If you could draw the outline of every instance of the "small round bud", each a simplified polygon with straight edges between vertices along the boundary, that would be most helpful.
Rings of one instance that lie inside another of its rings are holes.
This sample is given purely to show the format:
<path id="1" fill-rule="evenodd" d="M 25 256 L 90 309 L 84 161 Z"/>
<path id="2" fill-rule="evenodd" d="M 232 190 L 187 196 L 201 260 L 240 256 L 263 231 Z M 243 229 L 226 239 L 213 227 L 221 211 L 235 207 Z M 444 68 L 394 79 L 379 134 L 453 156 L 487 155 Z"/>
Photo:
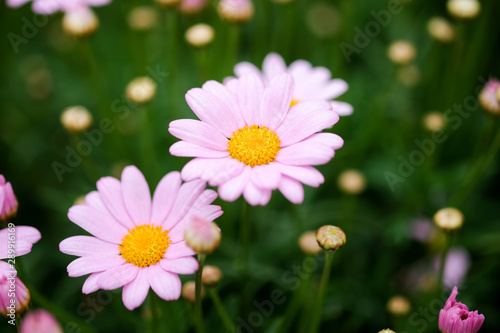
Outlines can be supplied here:
<path id="1" fill-rule="evenodd" d="M 393 42 L 390 46 L 388 50 L 388 56 L 391 61 L 396 64 L 401 65 L 405 65 L 411 63 L 415 58 L 416 54 L 416 50 L 413 44 L 409 42 L 404 40 Z"/>
<path id="2" fill-rule="evenodd" d="M 188 29 L 185 34 L 185 38 L 188 44 L 194 47 L 204 47 L 208 45 L 213 41 L 215 33 L 214 29 L 208 24 L 201 23 L 193 26 Z"/>
<path id="3" fill-rule="evenodd" d="M 448 43 L 453 41 L 455 37 L 455 31 L 453 27 L 449 21 L 441 17 L 434 17 L 429 20 L 427 25 L 427 29 L 430 35 L 435 39 L 439 41 L 444 43 Z"/>
<path id="4" fill-rule="evenodd" d="M 201 12 L 205 7 L 207 3 L 207 0 L 181 0 L 181 2 L 178 8 L 181 13 L 187 15 L 192 15 Z"/>
<path id="5" fill-rule="evenodd" d="M 454 17 L 458 19 L 471 19 L 476 17 L 481 11 L 481 7 L 480 3 L 476 0 L 448 0 L 447 5 L 447 9 L 450 14 Z"/>
<path id="6" fill-rule="evenodd" d="M 425 129 L 431 132 L 437 132 L 444 129 L 446 125 L 446 122 L 442 113 L 440 112 L 434 111 L 426 114 L 423 119 L 423 125 Z"/>
<path id="7" fill-rule="evenodd" d="M 354 195 L 361 193 L 365 189 L 366 185 L 366 180 L 363 174 L 357 170 L 352 169 L 350 170 L 346 170 L 342 172 L 339 176 L 338 181 L 338 186 L 344 193 Z"/>
<path id="8" fill-rule="evenodd" d="M 437 227 L 446 232 L 458 230 L 462 227 L 464 221 L 464 217 L 462 213 L 458 210 L 454 208 L 443 208 L 438 211 L 434 216 L 434 221 Z"/>
<path id="9" fill-rule="evenodd" d="M 91 114 L 85 107 L 81 106 L 72 106 L 63 110 L 60 120 L 64 128 L 68 131 L 72 133 L 81 133 L 89 129 L 93 122 L 93 118 Z"/>
<path id="10" fill-rule="evenodd" d="M 28 308 L 31 302 L 30 294 L 29 291 L 20 279 L 16 276 L 12 282 L 12 273 L 6 270 L 4 271 L 0 271 L 0 314 L 6 317 L 14 312 L 16 317 L 18 317 L 25 312 Z M 8 296 L 13 292 L 11 286 L 13 282 L 15 286 L 15 291 L 12 296 Z M 9 308 L 14 303 L 14 309 Z"/>
<path id="11" fill-rule="evenodd" d="M 396 333 L 396 332 L 390 329 L 384 329 L 380 331 L 378 332 L 380 333 Z"/>
<path id="12" fill-rule="evenodd" d="M 136 31 L 146 31 L 150 30 L 156 26 L 158 22 L 158 14 L 156 10 L 152 7 L 146 6 L 138 6 L 130 11 L 127 19 L 130 29 Z"/>
<path id="13" fill-rule="evenodd" d="M 182 0 L 155 0 L 157 4 L 161 6 L 162 7 L 168 8 L 177 6 L 180 2 Z"/>
<path id="14" fill-rule="evenodd" d="M 299 246 L 302 252 L 309 255 L 313 255 L 321 252 L 322 248 L 318 245 L 318 243 L 316 239 L 316 233 L 313 231 L 309 231 L 304 233 L 300 236 L 300 237 L 298 241 Z"/>
<path id="15" fill-rule="evenodd" d="M 184 233 L 184 237 L 186 244 L 198 253 L 204 254 L 208 254 L 213 252 L 219 246 L 221 238 L 221 234 L 220 230 L 216 224 L 196 217 L 194 217 L 191 221 L 186 228 Z"/>
<path id="16" fill-rule="evenodd" d="M 93 11 L 88 7 L 80 7 L 76 9 L 65 13 L 62 21 L 63 29 L 68 35 L 76 37 L 86 37 L 92 35 L 96 31 L 99 26 L 99 21 L 97 17 Z"/>
<path id="17" fill-rule="evenodd" d="M 195 293 L 196 283 L 193 281 L 188 281 L 183 285 L 182 290 L 182 295 L 185 300 L 191 303 L 194 303 L 196 299 L 196 291 Z M 202 285 L 201 292 L 201 298 L 203 299 L 205 295 L 205 291 L 203 286 Z"/>
<path id="18" fill-rule="evenodd" d="M 338 249 L 343 246 L 346 242 L 346 236 L 344 232 L 338 227 L 330 225 L 326 225 L 318 229 L 316 233 L 316 238 L 319 245 L 321 247 L 325 250 L 329 250 L 334 251 Z"/>
<path id="19" fill-rule="evenodd" d="M 0 175 L 0 222 L 5 222 L 16 216 L 18 209 L 18 202 L 14 193 L 12 186 L 10 182 L 6 182 L 5 178 L 1 173 Z"/>
<path id="20" fill-rule="evenodd" d="M 498 92 L 500 88 L 500 83 L 497 79 L 491 78 L 486 84 L 481 91 L 479 95 L 479 101 L 482 108 L 487 112 L 493 115 L 498 116 L 500 115 L 500 102 L 498 96 Z"/>
<path id="21" fill-rule="evenodd" d="M 35 332 L 44 333 L 64 333 L 62 328 L 54 316 L 50 313 L 43 309 L 36 309 L 28 312 L 21 322 L 19 333 L 31 333 Z"/>
<path id="22" fill-rule="evenodd" d="M 222 277 L 222 273 L 220 269 L 215 266 L 207 265 L 203 267 L 202 276 L 202 284 L 207 287 L 213 287 L 219 282 Z"/>
<path id="23" fill-rule="evenodd" d="M 306 19 L 307 26 L 314 35 L 320 38 L 328 38 L 333 36 L 339 32 L 342 26 L 342 16 L 334 6 L 326 2 L 317 2 L 312 4 L 307 12 Z"/>
<path id="24" fill-rule="evenodd" d="M 140 77 L 133 80 L 127 85 L 126 90 L 126 95 L 129 100 L 134 103 L 143 104 L 148 102 L 152 100 L 156 93 L 156 84 L 151 78 L 147 77 Z"/>
<path id="25" fill-rule="evenodd" d="M 403 316 L 407 314 L 410 310 L 411 306 L 409 301 L 406 297 L 400 296 L 395 296 L 391 298 L 390 298 L 387 304 L 387 309 L 392 315 L 399 316 Z"/>
<path id="26" fill-rule="evenodd" d="M 254 11 L 254 6 L 252 0 L 220 0 L 217 9 L 219 14 L 221 18 L 233 23 L 243 23 L 249 20 L 253 17 Z"/>

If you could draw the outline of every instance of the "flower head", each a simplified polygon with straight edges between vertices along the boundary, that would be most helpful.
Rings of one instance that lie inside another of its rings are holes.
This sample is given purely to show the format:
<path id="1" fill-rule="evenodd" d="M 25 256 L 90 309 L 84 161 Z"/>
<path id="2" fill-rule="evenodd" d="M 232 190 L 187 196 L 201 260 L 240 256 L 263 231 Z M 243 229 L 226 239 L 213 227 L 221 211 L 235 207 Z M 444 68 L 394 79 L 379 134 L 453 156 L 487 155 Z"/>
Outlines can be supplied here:
<path id="1" fill-rule="evenodd" d="M 34 12 L 39 14 L 48 15 L 54 13 L 58 11 L 66 12 L 70 12 L 82 7 L 101 6 L 109 4 L 112 0 L 32 0 L 32 8 Z M 30 1 L 31 0 L 7 0 L 7 5 L 14 8 L 19 7 Z"/>
<path id="2" fill-rule="evenodd" d="M 221 234 L 220 230 L 215 223 L 210 222 L 195 216 L 187 226 L 184 233 L 184 238 L 188 246 L 198 253 L 207 254 L 211 253 L 219 246 L 221 238 Z"/>
<path id="3" fill-rule="evenodd" d="M 390 60 L 396 64 L 401 65 L 406 65 L 410 63 L 415 59 L 416 55 L 416 49 L 413 43 L 405 40 L 400 40 L 393 42 L 390 46 L 388 50 L 388 56 Z"/>
<path id="4" fill-rule="evenodd" d="M 222 273 L 220 269 L 215 266 L 207 265 L 203 267 L 202 276 L 202 284 L 207 287 L 213 287 L 220 281 L 222 277 Z"/>
<path id="5" fill-rule="evenodd" d="M 99 26 L 99 19 L 91 8 L 82 6 L 71 10 L 65 13 L 62 21 L 63 29 L 68 35 L 73 37 L 82 38 L 87 37 L 95 33 Z"/>
<path id="6" fill-rule="evenodd" d="M 43 309 L 36 309 L 38 310 L 29 311 L 23 319 L 20 326 L 20 333 L 30 333 L 34 332 L 45 333 L 63 333 L 63 329 L 52 314 L 47 311 Z"/>
<path id="7" fill-rule="evenodd" d="M 0 174 L 0 222 L 6 221 L 13 217 L 17 214 L 18 207 L 18 203 L 13 190 L 11 183 L 6 181 L 4 176 Z"/>
<path id="8" fill-rule="evenodd" d="M 403 316 L 407 314 L 410 310 L 411 306 L 409 301 L 406 297 L 398 295 L 390 298 L 386 305 L 387 309 L 392 315 L 399 316 Z"/>
<path id="9" fill-rule="evenodd" d="M 31 300 L 29 291 L 19 278 L 17 276 L 17 272 L 7 263 L 3 261 L 0 261 L 0 314 L 7 317 L 14 318 L 21 315 L 29 307 Z M 12 290 L 16 290 L 13 294 Z"/>
<path id="10" fill-rule="evenodd" d="M 262 72 L 253 64 L 246 62 L 242 62 L 236 65 L 234 69 L 236 76 L 241 77 L 246 74 L 252 73 L 259 76 L 267 85 L 274 77 L 285 72 L 291 75 L 295 82 L 292 98 L 291 105 L 292 106 L 300 102 L 319 99 L 329 101 L 331 104 L 333 111 L 342 116 L 352 114 L 353 110 L 352 106 L 348 103 L 332 100 L 338 97 L 348 90 L 348 85 L 343 79 L 331 79 L 331 73 L 326 67 L 314 67 L 308 62 L 304 60 L 297 60 L 293 62 L 287 67 L 282 57 L 275 53 L 270 53 L 264 59 L 262 68 Z"/>
<path id="11" fill-rule="evenodd" d="M 482 108 L 489 113 L 493 115 L 500 116 L 500 100 L 498 96 L 498 93 L 500 89 L 500 81 L 492 77 L 486 84 L 479 94 L 479 101 Z"/>
<path id="12" fill-rule="evenodd" d="M 449 13 L 453 16 L 458 19 L 470 19 L 474 18 L 479 15 L 481 9 L 481 5 L 479 1 L 475 0 L 448 0 L 447 5 L 447 9 Z"/>
<path id="13" fill-rule="evenodd" d="M 71 106 L 64 109 L 61 115 L 60 121 L 63 126 L 68 132 L 75 133 L 80 133 L 84 132 L 89 129 L 93 122 L 93 118 L 92 114 L 88 110 L 88 109 L 82 106 Z"/>
<path id="14" fill-rule="evenodd" d="M 187 30 L 185 34 L 185 38 L 188 44 L 194 47 L 204 47 L 210 44 L 213 40 L 215 35 L 215 31 L 209 24 L 200 23 L 191 27 Z"/>
<path id="15" fill-rule="evenodd" d="M 218 186 L 219 196 L 226 201 L 234 201 L 242 194 L 250 205 L 266 205 L 269 201 L 273 190 L 279 189 L 287 199 L 294 203 L 303 202 L 304 193 L 301 183 L 315 187 L 319 186 L 324 180 L 322 174 L 310 166 L 328 163 L 334 155 L 334 151 L 343 145 L 343 140 L 335 134 L 318 132 L 335 124 L 338 120 L 338 115 L 331 111 L 330 103 L 318 100 L 303 102 L 289 108 L 292 98 L 293 80 L 290 75 L 284 73 L 277 76 L 266 86 L 258 76 L 250 74 L 230 81 L 227 86 L 214 81 L 209 81 L 200 88 L 191 89 L 186 96 L 187 102 L 201 121 L 184 119 L 171 122 L 169 128 L 171 134 L 183 140 L 170 146 L 170 153 L 175 156 L 196 157 L 182 169 L 183 180 L 203 179 L 213 186 Z"/>
<path id="16" fill-rule="evenodd" d="M 436 225 L 439 228 L 443 231 L 446 232 L 456 231 L 462 227 L 464 220 L 464 216 L 459 210 L 454 208 L 449 207 L 441 209 L 435 214 L 433 218 Z"/>
<path id="17" fill-rule="evenodd" d="M 307 231 L 300 236 L 298 241 L 299 247 L 304 254 L 313 255 L 319 253 L 323 250 L 319 245 L 317 240 L 316 237 L 316 232 L 314 231 Z"/>
<path id="18" fill-rule="evenodd" d="M 252 0 L 220 0 L 218 4 L 217 9 L 219 16 L 223 19 L 233 23 L 242 23 L 246 22 L 252 18 L 254 13 L 254 6 Z"/>
<path id="19" fill-rule="evenodd" d="M 187 246 L 184 240 L 184 231 L 189 221 L 195 216 L 211 221 L 222 214 L 219 206 L 209 205 L 217 196 L 213 190 L 205 190 L 205 182 L 198 180 L 182 184 L 179 172 L 172 172 L 163 177 L 156 189 L 152 199 L 148 185 L 142 173 L 135 166 L 128 166 L 123 171 L 121 181 L 111 177 L 101 178 L 97 183 L 97 191 L 87 194 L 85 204 L 71 207 L 68 214 L 70 220 L 94 236 L 76 236 L 68 238 L 60 243 L 60 250 L 64 253 L 81 257 L 70 263 L 67 269 L 69 276 L 74 277 L 90 274 L 83 286 L 83 293 L 89 294 L 99 289 L 112 290 L 123 286 L 122 298 L 125 306 L 131 310 L 141 305 L 146 297 L 150 287 L 161 298 L 167 300 L 179 299 L 181 292 L 181 282 L 177 274 L 193 274 L 198 268 L 198 262 L 192 256 L 195 252 Z"/>
<path id="20" fill-rule="evenodd" d="M 329 225 L 325 225 L 318 229 L 316 233 L 316 238 L 318 243 L 324 250 L 329 251 L 334 251 L 342 247 L 346 242 L 346 236 L 342 229 L 336 226 Z"/>
<path id="21" fill-rule="evenodd" d="M 144 76 L 146 77 L 140 77 L 136 78 L 129 83 L 126 87 L 126 95 L 128 100 L 134 103 L 142 104 L 147 103 L 153 99 L 156 94 L 157 86 L 155 82 L 150 77 Z"/>
<path id="22" fill-rule="evenodd" d="M 469 253 L 463 248 L 451 248 L 447 256 L 445 263 L 443 281 L 443 285 L 450 288 L 455 285 L 461 285 L 464 281 L 468 271 L 471 264 L 471 259 Z M 434 260 L 433 265 L 434 272 L 437 274 L 440 266 L 441 256 L 437 255 Z"/>
<path id="23" fill-rule="evenodd" d="M 439 317 L 439 328 L 442 333 L 475 333 L 479 330 L 485 319 L 484 315 L 478 314 L 477 310 L 473 312 L 468 310 L 467 306 L 462 303 L 456 301 L 456 297 L 458 293 L 457 287 L 455 285 L 450 296 L 446 302 L 444 308 L 440 310 Z"/>
<path id="24" fill-rule="evenodd" d="M 195 14 L 200 12 L 204 9 L 207 4 L 207 0 L 181 0 L 178 7 L 179 11 L 184 14 L 188 15 Z"/>

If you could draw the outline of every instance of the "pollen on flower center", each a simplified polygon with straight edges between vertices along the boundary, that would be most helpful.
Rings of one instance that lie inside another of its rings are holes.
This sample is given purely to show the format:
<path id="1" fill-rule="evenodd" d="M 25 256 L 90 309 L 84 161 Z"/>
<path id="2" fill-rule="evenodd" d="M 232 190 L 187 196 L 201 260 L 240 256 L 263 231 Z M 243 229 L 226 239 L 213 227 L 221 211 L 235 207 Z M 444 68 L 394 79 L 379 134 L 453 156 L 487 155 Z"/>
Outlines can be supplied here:
<path id="1" fill-rule="evenodd" d="M 294 98 L 294 100 L 293 98 L 290 104 L 290 108 L 299 103 L 299 101 L 298 100 Z"/>
<path id="2" fill-rule="evenodd" d="M 253 125 L 249 127 L 246 126 L 233 133 L 232 137 L 228 140 L 228 151 L 231 157 L 240 161 L 247 165 L 253 167 L 257 165 L 264 165 L 274 161 L 277 154 L 281 148 L 280 144 L 280 140 L 278 136 L 275 132 L 264 126 Z"/>
<path id="3" fill-rule="evenodd" d="M 169 246 L 170 240 L 168 236 L 168 230 L 163 231 L 161 227 L 148 224 L 135 227 L 122 239 L 122 243 L 119 245 L 120 249 L 120 254 L 127 262 L 132 264 L 141 268 L 157 264 L 160 260 L 164 258 L 165 252 Z"/>

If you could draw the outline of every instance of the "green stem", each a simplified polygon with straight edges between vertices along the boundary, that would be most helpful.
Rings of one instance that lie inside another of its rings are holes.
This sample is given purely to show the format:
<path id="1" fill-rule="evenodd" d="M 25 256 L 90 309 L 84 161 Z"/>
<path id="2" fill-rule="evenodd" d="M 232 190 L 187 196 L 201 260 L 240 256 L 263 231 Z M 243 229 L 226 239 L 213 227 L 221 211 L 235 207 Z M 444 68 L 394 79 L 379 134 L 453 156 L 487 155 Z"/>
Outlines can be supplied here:
<path id="1" fill-rule="evenodd" d="M 236 329 L 228 314 L 225 309 L 215 288 L 209 288 L 208 291 L 213 302 L 215 306 L 219 316 L 222 321 L 224 326 L 226 330 L 227 331 L 231 333 L 235 333 Z"/>
<path id="2" fill-rule="evenodd" d="M 141 155 L 143 167 L 149 177 L 147 179 L 153 179 L 157 177 L 156 169 L 158 165 L 158 160 L 154 144 L 154 140 L 153 136 L 155 132 L 153 126 L 152 117 L 151 110 L 146 107 L 143 107 L 138 110 L 142 117 L 142 125 L 140 129 L 140 137 Z"/>
<path id="3" fill-rule="evenodd" d="M 438 279 L 438 283 L 437 288 L 440 293 L 443 287 L 444 273 L 447 256 L 449 251 L 451 247 L 452 239 L 451 235 L 449 233 L 445 233 L 445 246 L 441 254 L 440 267 L 439 266 Z"/>
<path id="4" fill-rule="evenodd" d="M 199 267 L 196 273 L 195 288 L 195 317 L 197 332 L 202 333 L 204 332 L 203 319 L 202 309 L 201 302 L 202 280 L 202 274 L 204 263 L 206 258 L 206 254 L 198 254 Z"/>
<path id="5" fill-rule="evenodd" d="M 248 262 L 250 246 L 250 205 L 244 200 L 242 212 L 242 222 L 241 226 L 242 240 L 242 251 L 241 256 L 242 268 L 243 272 L 246 272 L 248 267 Z"/>
<path id="6" fill-rule="evenodd" d="M 149 304 L 150 308 L 151 318 L 150 332 L 153 333 L 159 332 L 159 319 L 158 306 L 155 293 L 151 291 L 150 295 Z"/>
<path id="7" fill-rule="evenodd" d="M 312 319 L 311 328 L 308 332 L 314 333 L 318 332 L 321 321 L 322 309 L 324 301 L 325 296 L 326 286 L 328 283 L 330 275 L 332 265 L 335 252 L 326 252 L 326 260 L 322 275 L 318 292 L 318 295 L 316 299 L 316 303 L 314 306 L 313 318 Z"/>
<path id="8" fill-rule="evenodd" d="M 228 28 L 227 52 L 228 59 L 227 62 L 228 69 L 228 73 L 232 73 L 234 65 L 235 65 L 238 58 L 238 48 L 240 36 L 240 31 L 241 27 L 239 25 L 231 24 Z"/>

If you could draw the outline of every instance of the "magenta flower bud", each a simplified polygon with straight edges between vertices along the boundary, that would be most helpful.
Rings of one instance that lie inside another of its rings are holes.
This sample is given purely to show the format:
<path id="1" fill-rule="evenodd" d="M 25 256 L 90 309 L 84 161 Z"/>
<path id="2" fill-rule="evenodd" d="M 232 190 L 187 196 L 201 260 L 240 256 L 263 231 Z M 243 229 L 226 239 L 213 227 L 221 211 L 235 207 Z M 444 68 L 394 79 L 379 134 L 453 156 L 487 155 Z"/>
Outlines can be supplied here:
<path id="1" fill-rule="evenodd" d="M 457 287 L 455 286 L 443 309 L 440 311 L 439 318 L 439 328 L 442 333 L 477 333 L 485 319 L 484 315 L 478 313 L 478 311 L 469 311 L 466 305 L 455 300 L 458 293 Z"/>
<path id="2" fill-rule="evenodd" d="M 5 221 L 15 216 L 17 212 L 18 208 L 18 203 L 13 191 L 11 184 L 5 180 L 4 176 L 0 174 L 0 222 Z"/>
<path id="3" fill-rule="evenodd" d="M 33 332 L 48 333 L 63 333 L 63 329 L 52 314 L 47 311 L 43 309 L 37 309 L 39 310 L 29 311 L 24 318 L 20 326 L 20 333 L 29 333 Z"/>
<path id="4" fill-rule="evenodd" d="M 207 0 L 182 0 L 179 5 L 179 9 L 181 13 L 189 15 L 198 13 L 202 11 L 206 6 L 207 2 Z"/>
<path id="5" fill-rule="evenodd" d="M 31 300 L 29 291 L 19 278 L 18 279 L 16 270 L 11 268 L 6 262 L 0 261 L 0 314 L 8 318 L 15 318 L 21 315 L 27 309 L 30 304 Z"/>

